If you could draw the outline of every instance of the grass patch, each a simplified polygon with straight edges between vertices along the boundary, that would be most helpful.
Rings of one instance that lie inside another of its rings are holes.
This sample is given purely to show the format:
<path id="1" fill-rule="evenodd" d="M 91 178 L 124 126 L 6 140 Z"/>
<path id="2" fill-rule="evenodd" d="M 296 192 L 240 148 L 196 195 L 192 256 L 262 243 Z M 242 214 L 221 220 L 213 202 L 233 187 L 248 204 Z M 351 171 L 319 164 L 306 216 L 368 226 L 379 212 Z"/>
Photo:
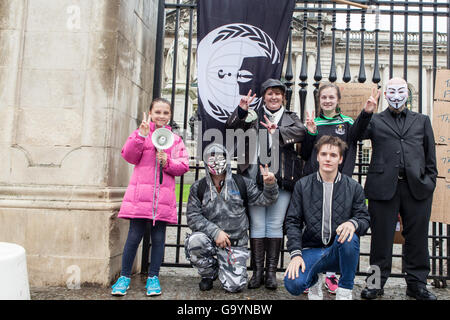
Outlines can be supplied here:
<path id="1" fill-rule="evenodd" d="M 185 204 L 188 200 L 191 184 L 184 184 L 183 187 L 183 192 L 182 197 L 184 203 L 185 201 Z M 177 203 L 179 202 L 180 192 L 180 184 L 176 184 L 175 192 L 176 194 Z"/>

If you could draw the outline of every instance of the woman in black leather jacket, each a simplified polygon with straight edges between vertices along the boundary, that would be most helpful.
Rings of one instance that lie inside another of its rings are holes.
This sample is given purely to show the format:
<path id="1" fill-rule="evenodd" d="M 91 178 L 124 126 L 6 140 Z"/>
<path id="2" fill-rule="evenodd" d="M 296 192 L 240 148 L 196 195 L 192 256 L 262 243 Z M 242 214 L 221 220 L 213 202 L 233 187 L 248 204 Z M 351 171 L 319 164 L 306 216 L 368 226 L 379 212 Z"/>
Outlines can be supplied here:
<path id="1" fill-rule="evenodd" d="M 230 116 L 227 122 L 227 128 L 235 129 L 243 129 L 248 136 L 250 129 L 255 129 L 252 134 L 254 139 L 246 139 L 245 144 L 244 154 L 238 154 L 238 173 L 256 180 L 257 184 L 262 188 L 263 183 L 258 174 L 259 165 L 269 164 L 276 177 L 279 188 L 279 196 L 276 202 L 269 207 L 249 206 L 250 220 L 250 238 L 253 275 L 248 285 L 250 289 L 259 287 L 265 282 L 266 289 L 277 289 L 276 273 L 283 235 L 283 223 L 290 200 L 292 191 L 297 180 L 301 177 L 302 169 L 302 161 L 295 148 L 295 144 L 303 141 L 306 129 L 295 112 L 286 110 L 284 106 L 286 88 L 281 81 L 274 79 L 268 79 L 261 85 L 261 91 L 264 103 L 256 112 L 248 109 L 256 95 L 252 95 L 250 90 L 249 94 L 241 99 L 240 104 Z M 266 273 L 264 279 L 264 259 L 266 263 Z M 250 141 L 257 141 L 255 148 Z M 243 163 L 239 164 L 241 159 L 245 159 Z"/>

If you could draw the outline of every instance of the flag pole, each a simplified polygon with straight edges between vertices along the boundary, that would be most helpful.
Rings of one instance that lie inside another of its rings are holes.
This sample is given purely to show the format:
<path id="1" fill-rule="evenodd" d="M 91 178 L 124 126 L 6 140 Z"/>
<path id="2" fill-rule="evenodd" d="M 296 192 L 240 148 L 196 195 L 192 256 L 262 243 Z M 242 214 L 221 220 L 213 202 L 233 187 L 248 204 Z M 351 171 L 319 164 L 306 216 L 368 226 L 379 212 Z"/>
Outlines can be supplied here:
<path id="1" fill-rule="evenodd" d="M 332 1 L 340 4 L 344 4 L 357 7 L 363 9 L 369 9 L 369 6 L 362 4 L 361 4 L 346 0 L 330 0 Z"/>

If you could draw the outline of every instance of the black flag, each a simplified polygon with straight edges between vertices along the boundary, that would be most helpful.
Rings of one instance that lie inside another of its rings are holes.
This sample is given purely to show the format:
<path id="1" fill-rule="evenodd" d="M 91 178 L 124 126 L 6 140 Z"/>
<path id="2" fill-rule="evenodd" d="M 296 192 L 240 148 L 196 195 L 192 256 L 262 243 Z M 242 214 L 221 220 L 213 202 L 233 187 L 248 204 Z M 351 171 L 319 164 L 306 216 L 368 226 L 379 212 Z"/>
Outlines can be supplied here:
<path id="1" fill-rule="evenodd" d="M 199 0 L 197 9 L 198 25 L 198 49 L 197 53 L 198 69 L 198 87 L 199 119 L 202 125 L 203 143 L 199 142 L 198 146 L 203 145 L 202 149 L 211 142 L 205 135 L 206 130 L 216 128 L 222 133 L 222 141 L 214 141 L 226 145 L 225 136 L 225 122 L 238 105 L 241 97 L 247 95 L 250 89 L 258 95 L 251 107 L 257 109 L 262 103 L 259 90 L 262 83 L 269 78 L 280 79 L 292 16 L 296 0 Z"/>

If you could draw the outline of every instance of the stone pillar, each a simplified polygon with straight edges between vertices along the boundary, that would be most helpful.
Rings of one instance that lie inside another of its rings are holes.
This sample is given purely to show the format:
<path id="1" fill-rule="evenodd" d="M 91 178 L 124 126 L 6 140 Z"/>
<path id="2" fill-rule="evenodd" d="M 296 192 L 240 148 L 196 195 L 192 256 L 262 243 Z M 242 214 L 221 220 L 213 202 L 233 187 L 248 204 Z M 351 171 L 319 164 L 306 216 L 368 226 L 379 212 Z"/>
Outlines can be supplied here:
<path id="1" fill-rule="evenodd" d="M 108 285 L 121 268 L 121 256 L 129 224 L 116 218 L 132 169 L 120 156 L 121 149 L 129 134 L 137 128 L 142 112 L 147 109 L 152 95 L 157 13 L 157 2 L 150 0 L 131 1 L 121 0 L 1 0 L 0 5 L 0 46 L 2 53 L 0 60 L 0 148 L 0 241 L 16 243 L 26 248 L 30 285 L 63 285 L 76 282 Z"/>
<path id="2" fill-rule="evenodd" d="M 291 101 L 292 108 L 291 110 L 297 113 L 298 116 L 300 117 L 301 110 L 300 105 L 299 91 L 301 87 L 299 86 L 300 82 L 299 78 L 301 70 L 302 56 L 301 52 L 299 51 L 293 51 L 293 58 L 294 74 L 292 82 L 294 83 L 293 87 L 292 103 Z"/>
<path id="3" fill-rule="evenodd" d="M 316 66 L 316 53 L 314 52 L 308 52 L 307 54 L 308 64 L 307 68 L 308 80 L 307 79 L 308 84 L 307 88 L 308 92 L 307 94 L 305 111 L 310 112 L 310 113 L 315 110 L 315 106 L 314 91 L 315 90 L 314 83 L 316 82 L 314 79 L 315 70 Z"/>
<path id="4" fill-rule="evenodd" d="M 344 68 L 344 65 L 341 63 L 337 63 L 336 70 L 337 78 L 336 82 L 339 83 L 343 83 L 343 76 L 344 70 L 343 72 Z"/>
<path id="5" fill-rule="evenodd" d="M 427 102 L 428 90 L 429 85 L 427 81 L 427 68 L 428 67 L 424 66 L 422 68 L 422 79 L 417 80 L 422 82 L 422 113 L 423 113 L 430 116 L 430 110 L 429 110 Z M 418 84 L 417 87 L 418 89 Z"/>
<path id="6" fill-rule="evenodd" d="M 378 112 L 384 111 L 389 105 L 387 101 L 384 96 L 384 93 L 386 85 L 389 80 L 389 65 L 387 64 L 383 64 L 381 68 L 382 68 L 382 74 L 381 89 L 380 87 L 381 92 L 380 101 L 378 109 Z"/>
<path id="7" fill-rule="evenodd" d="M 425 80 L 429 85 L 427 86 L 426 97 L 426 106 L 427 110 L 429 110 L 428 116 L 432 119 L 433 119 L 433 114 L 434 96 L 433 75 L 433 69 L 431 65 L 427 65 L 426 70 L 425 76 Z"/>

